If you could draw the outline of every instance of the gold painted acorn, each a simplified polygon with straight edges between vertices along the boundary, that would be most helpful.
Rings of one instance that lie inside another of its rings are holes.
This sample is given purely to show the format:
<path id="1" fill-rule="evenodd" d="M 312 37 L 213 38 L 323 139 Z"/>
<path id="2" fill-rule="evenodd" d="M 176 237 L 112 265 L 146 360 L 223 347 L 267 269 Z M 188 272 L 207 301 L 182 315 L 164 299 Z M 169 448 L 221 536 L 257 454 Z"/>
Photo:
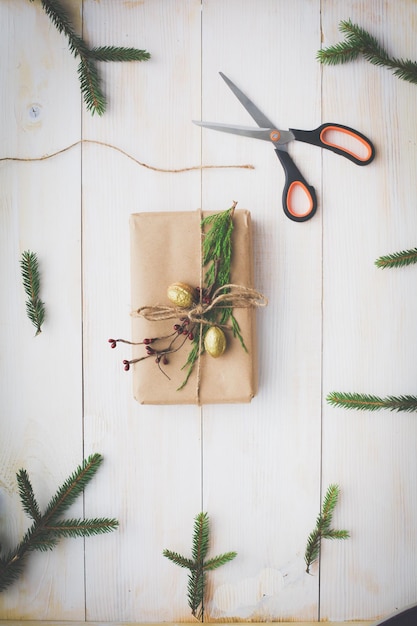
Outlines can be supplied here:
<path id="1" fill-rule="evenodd" d="M 172 284 L 168 287 L 167 294 L 169 300 L 176 306 L 182 308 L 190 308 L 195 300 L 195 290 L 187 284 L 181 282 L 177 282 Z"/>
<path id="2" fill-rule="evenodd" d="M 220 357 L 224 352 L 226 348 L 226 338 L 224 333 L 222 329 L 216 326 L 211 326 L 205 335 L 204 341 L 204 345 L 206 352 L 214 358 Z"/>

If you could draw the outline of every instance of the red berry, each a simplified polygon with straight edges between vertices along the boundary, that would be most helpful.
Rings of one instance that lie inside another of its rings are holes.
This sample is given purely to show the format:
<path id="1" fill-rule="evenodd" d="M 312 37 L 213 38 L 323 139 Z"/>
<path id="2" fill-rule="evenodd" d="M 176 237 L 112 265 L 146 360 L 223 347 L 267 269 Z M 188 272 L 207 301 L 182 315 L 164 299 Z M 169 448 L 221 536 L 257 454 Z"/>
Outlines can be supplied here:
<path id="1" fill-rule="evenodd" d="M 129 363 L 128 365 L 127 363 L 124 367 L 125 372 L 126 371 L 129 371 L 130 367 Z"/>
<path id="2" fill-rule="evenodd" d="M 168 359 L 165 355 L 163 359 L 163 364 L 166 365 L 169 363 Z"/>
<path id="3" fill-rule="evenodd" d="M 190 331 L 188 334 L 188 338 L 191 340 L 195 339 L 194 338 L 193 332 Z"/>
<path id="4" fill-rule="evenodd" d="M 175 324 L 173 327 L 175 331 L 176 330 L 177 331 L 181 328 L 179 324 Z"/>
<path id="5" fill-rule="evenodd" d="M 146 346 L 146 351 L 148 355 L 151 355 L 155 354 L 155 350 L 149 346 Z"/>
<path id="6" fill-rule="evenodd" d="M 188 335 L 188 331 L 187 329 L 183 329 L 182 332 L 183 335 Z"/>
<path id="7" fill-rule="evenodd" d="M 144 340 L 143 338 L 143 344 L 145 344 L 146 345 L 151 343 L 153 341 L 149 338 L 145 338 Z"/>

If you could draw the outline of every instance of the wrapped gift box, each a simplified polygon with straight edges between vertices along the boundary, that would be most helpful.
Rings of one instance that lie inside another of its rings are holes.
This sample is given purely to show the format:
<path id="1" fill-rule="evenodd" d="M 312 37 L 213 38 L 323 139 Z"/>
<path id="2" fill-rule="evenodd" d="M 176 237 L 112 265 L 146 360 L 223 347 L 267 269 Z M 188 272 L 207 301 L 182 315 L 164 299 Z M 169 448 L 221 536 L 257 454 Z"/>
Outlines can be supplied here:
<path id="1" fill-rule="evenodd" d="M 201 276 L 201 218 L 216 212 L 185 211 L 181 212 L 151 212 L 132 214 L 130 220 L 131 246 L 132 341 L 139 342 L 146 338 L 166 336 L 173 332 L 173 325 L 178 320 L 150 321 L 134 314 L 141 307 L 169 304 L 166 288 L 173 283 L 181 282 L 194 287 L 200 286 Z M 188 339 L 178 351 L 169 355 L 169 364 L 161 366 L 167 377 L 161 372 L 153 356 L 132 365 L 134 399 L 143 404 L 184 404 L 239 403 L 250 402 L 257 390 L 256 311 L 253 307 L 244 309 L 234 308 L 233 313 L 239 324 L 244 341 L 248 351 L 244 351 L 238 338 L 234 338 L 231 332 L 227 332 L 227 349 L 221 357 L 213 358 L 205 353 L 201 356 L 199 364 L 195 363 L 193 371 L 186 385 L 178 391 L 186 375 L 185 364 L 193 343 Z M 253 262 L 251 216 L 248 210 L 235 210 L 233 218 L 231 282 L 253 289 Z M 133 347 L 132 359 L 144 356 L 144 345 Z"/>

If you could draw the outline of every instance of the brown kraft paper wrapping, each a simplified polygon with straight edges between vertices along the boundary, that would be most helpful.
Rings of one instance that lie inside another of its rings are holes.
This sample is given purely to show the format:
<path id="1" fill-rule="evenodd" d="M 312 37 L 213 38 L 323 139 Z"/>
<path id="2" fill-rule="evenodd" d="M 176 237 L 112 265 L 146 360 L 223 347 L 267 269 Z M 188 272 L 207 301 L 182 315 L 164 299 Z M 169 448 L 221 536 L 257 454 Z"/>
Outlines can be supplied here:
<path id="1" fill-rule="evenodd" d="M 136 213 L 130 217 L 131 254 L 132 342 L 140 342 L 146 337 L 163 337 L 173 332 L 173 325 L 179 320 L 149 321 L 134 314 L 140 307 L 168 304 L 167 289 L 172 283 L 182 282 L 194 287 L 200 286 L 201 276 L 201 218 L 217 212 L 185 211 L 181 212 Z M 183 368 L 193 343 L 188 339 L 178 351 L 168 355 L 169 364 L 161 366 L 171 380 L 160 371 L 152 356 L 131 366 L 134 398 L 142 404 L 194 404 L 250 402 L 257 390 L 256 330 L 255 325 L 256 312 L 254 308 L 234 308 L 233 313 L 238 322 L 248 353 L 244 351 L 238 338 L 234 338 L 231 331 L 226 331 L 227 347 L 222 357 L 214 358 L 205 353 L 196 362 L 192 373 L 184 388 L 177 390 L 184 380 L 187 369 Z M 251 217 L 248 210 L 235 210 L 233 218 L 231 283 L 253 288 L 253 263 Z M 139 358 L 145 354 L 144 345 L 133 346 L 132 358 Z M 204 280 L 205 268 L 202 275 Z"/>

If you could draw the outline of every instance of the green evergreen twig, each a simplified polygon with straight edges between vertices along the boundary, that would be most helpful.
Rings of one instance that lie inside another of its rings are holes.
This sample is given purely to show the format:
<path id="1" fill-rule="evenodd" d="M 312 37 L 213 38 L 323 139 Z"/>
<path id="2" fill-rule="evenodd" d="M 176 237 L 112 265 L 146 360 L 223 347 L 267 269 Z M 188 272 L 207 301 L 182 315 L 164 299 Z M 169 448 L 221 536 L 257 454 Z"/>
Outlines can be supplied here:
<path id="1" fill-rule="evenodd" d="M 211 293 L 224 285 L 230 284 L 232 251 L 233 215 L 237 203 L 235 202 L 228 210 L 205 217 L 201 224 L 203 231 L 202 256 L 203 267 L 207 268 L 204 280 L 206 292 Z M 186 371 L 186 376 L 179 389 L 185 386 L 199 357 L 204 351 L 204 337 L 210 325 L 200 324 L 195 335 L 192 348 L 183 367 Z M 207 319 L 220 325 L 225 325 L 230 321 L 233 337 L 238 338 L 245 352 L 248 351 L 232 308 L 226 307 L 219 312 L 215 309 L 207 314 Z"/>
<path id="2" fill-rule="evenodd" d="M 97 471 L 103 460 L 102 455 L 96 454 L 89 456 L 64 483 L 52 498 L 42 515 L 27 473 L 23 468 L 17 474 L 17 479 L 19 494 L 24 511 L 34 521 L 17 546 L 6 554 L 2 554 L 0 547 L 0 591 L 2 591 L 18 579 L 22 572 L 28 553 L 37 550 L 44 551 L 53 549 L 61 537 L 85 537 L 113 531 L 119 526 L 117 520 L 108 518 L 80 519 L 61 519 L 62 515 L 82 493 Z"/>
<path id="3" fill-rule="evenodd" d="M 382 256 L 378 258 L 375 262 L 376 266 L 383 269 L 388 268 L 401 267 L 417 263 L 417 248 L 413 248 L 415 249 L 406 250 L 387 255 Z"/>
<path id="4" fill-rule="evenodd" d="M 322 539 L 345 539 L 350 537 L 349 532 L 345 530 L 336 530 L 331 528 L 332 519 L 333 513 L 337 503 L 340 491 L 338 485 L 332 483 L 328 488 L 322 506 L 322 511 L 317 518 L 315 528 L 310 534 L 308 538 L 305 554 L 306 572 L 310 574 L 310 568 L 313 562 L 319 557 Z"/>
<path id="5" fill-rule="evenodd" d="M 331 392 L 326 399 L 328 403 L 334 406 L 350 409 L 376 411 L 383 409 L 388 409 L 392 411 L 403 412 L 412 412 L 417 411 L 417 397 L 410 395 L 381 397 L 369 394 L 364 394 L 344 392 Z"/>
<path id="6" fill-rule="evenodd" d="M 345 40 L 327 48 L 317 51 L 317 58 L 321 63 L 333 65 L 345 63 L 355 60 L 361 55 L 368 61 L 373 64 L 379 66 L 383 66 L 393 71 L 393 74 L 399 78 L 412 83 L 417 83 L 417 63 L 413 61 L 395 58 L 390 56 L 372 35 L 362 28 L 348 20 L 339 22 L 339 31 L 345 35 Z"/>
<path id="7" fill-rule="evenodd" d="M 163 551 L 163 555 L 179 566 L 190 570 L 187 592 L 188 598 L 188 603 L 194 617 L 203 622 L 204 614 L 204 600 L 206 577 L 206 572 L 213 570 L 230 561 L 236 557 L 236 552 L 228 552 L 206 560 L 205 561 L 209 547 L 209 519 L 207 513 L 201 512 L 195 518 L 192 545 L 192 558 L 190 559 L 170 550 L 166 549 Z"/>
<path id="8" fill-rule="evenodd" d="M 92 114 L 96 113 L 101 116 L 105 112 L 106 104 L 106 99 L 102 89 L 98 71 L 95 64 L 98 61 L 146 61 L 151 57 L 147 51 L 129 47 L 127 48 L 112 46 L 96 47 L 91 50 L 81 36 L 76 34 L 68 14 L 58 0 L 40 0 L 45 12 L 60 33 L 64 34 L 67 38 L 70 51 L 75 57 L 80 59 L 78 69 L 81 91 L 87 108 Z"/>
<path id="9" fill-rule="evenodd" d="M 45 306 L 39 296 L 40 292 L 40 276 L 37 255 L 28 250 L 23 252 L 20 263 L 24 290 L 28 298 L 26 302 L 26 311 L 28 317 L 36 329 L 36 337 L 41 331 L 41 327 L 45 318 Z"/>

